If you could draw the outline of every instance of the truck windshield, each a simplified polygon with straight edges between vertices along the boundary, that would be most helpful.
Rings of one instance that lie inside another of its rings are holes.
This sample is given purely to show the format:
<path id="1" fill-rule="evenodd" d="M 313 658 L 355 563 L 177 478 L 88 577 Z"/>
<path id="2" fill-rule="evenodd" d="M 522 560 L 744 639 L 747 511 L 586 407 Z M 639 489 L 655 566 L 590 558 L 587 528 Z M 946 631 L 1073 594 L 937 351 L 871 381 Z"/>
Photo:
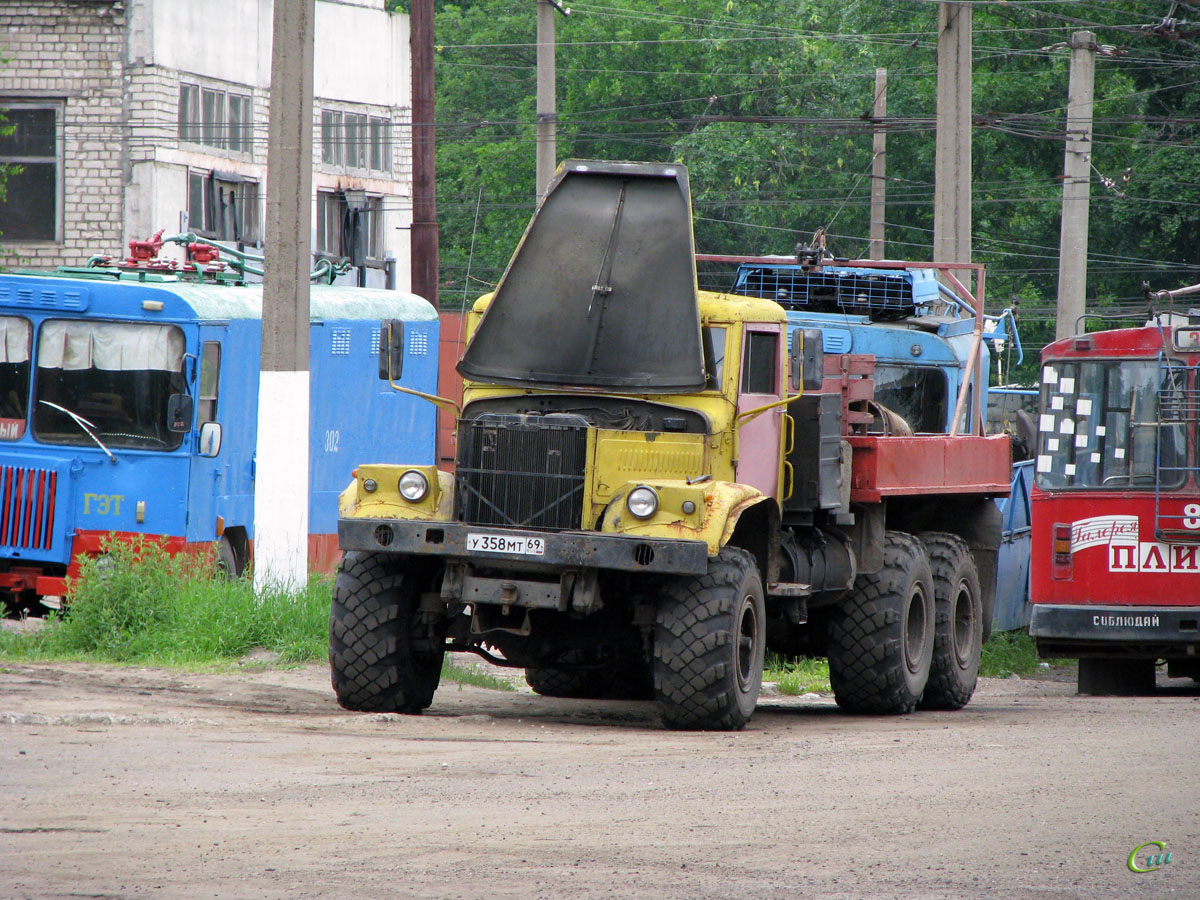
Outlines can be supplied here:
<path id="1" fill-rule="evenodd" d="M 29 321 L 20 317 L 0 316 L 0 440 L 16 440 L 25 434 L 29 391 L 32 329 Z"/>
<path id="2" fill-rule="evenodd" d="M 183 435 L 168 429 L 167 411 L 170 395 L 185 391 L 183 372 L 184 336 L 175 326 L 136 323 L 51 320 L 44 323 L 39 332 L 33 425 L 35 438 L 46 443 L 91 445 L 94 441 L 72 417 L 56 407 L 62 407 L 89 423 L 105 445 L 141 449 L 176 449 L 181 443 Z"/>
<path id="3" fill-rule="evenodd" d="M 947 382 L 945 373 L 939 369 L 930 367 L 914 367 L 877 363 L 875 373 L 875 400 L 903 417 L 915 433 L 946 433 L 946 410 Z"/>
<path id="4" fill-rule="evenodd" d="M 1043 367 L 1036 475 L 1037 486 L 1047 489 L 1077 488 L 1127 490 L 1131 487 L 1153 488 L 1157 481 L 1165 489 L 1180 487 L 1185 474 L 1177 469 L 1186 465 L 1187 437 L 1183 423 L 1163 421 L 1159 413 L 1159 398 L 1184 388 L 1178 376 L 1161 369 L 1158 360 L 1118 360 L 1094 361 L 1054 361 Z"/>

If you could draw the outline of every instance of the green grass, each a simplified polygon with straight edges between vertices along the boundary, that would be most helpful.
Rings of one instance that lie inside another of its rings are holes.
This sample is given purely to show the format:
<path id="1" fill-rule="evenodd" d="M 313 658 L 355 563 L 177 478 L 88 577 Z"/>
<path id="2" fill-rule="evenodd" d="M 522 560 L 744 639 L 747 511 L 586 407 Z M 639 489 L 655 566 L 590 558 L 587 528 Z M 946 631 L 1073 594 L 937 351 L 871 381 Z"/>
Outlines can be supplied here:
<path id="1" fill-rule="evenodd" d="M 1072 665 L 1072 660 L 1041 660 L 1037 655 L 1033 640 L 1026 632 L 994 633 L 984 645 L 981 658 L 980 677 L 1004 678 L 1015 674 L 1022 677 L 1028 677 L 1043 673 L 1048 669 Z M 777 683 L 782 694 L 797 695 L 808 692 L 831 693 L 828 665 L 826 659 L 810 658 L 789 659 L 768 652 L 764 669 L 764 681 Z"/>
<path id="2" fill-rule="evenodd" d="M 303 592 L 268 591 L 256 596 L 250 580 L 222 578 L 209 557 L 168 554 L 160 544 L 140 539 L 132 543 L 114 541 L 104 544 L 105 557 L 85 559 L 65 611 L 52 614 L 44 628 L 27 632 L 0 631 L 0 661 L 78 661 L 222 671 L 245 665 L 245 657 L 255 651 L 267 651 L 268 660 L 251 662 L 248 666 L 263 668 L 276 664 L 292 665 L 327 659 L 331 587 L 328 577 L 313 576 Z M 446 657 L 442 679 L 500 690 L 516 690 L 512 681 L 481 671 L 473 665 L 456 664 Z"/>
<path id="3" fill-rule="evenodd" d="M 514 683 L 513 679 L 519 677 L 521 670 L 514 669 L 510 670 L 513 674 L 513 678 L 506 678 L 482 671 L 469 663 L 464 665 L 456 662 L 449 655 L 444 658 L 442 669 L 442 679 L 489 689 L 512 692 L 518 689 Z"/>
<path id="4" fill-rule="evenodd" d="M 233 668 L 253 651 L 265 650 L 281 664 L 296 664 L 327 659 L 331 587 L 328 578 L 313 577 L 302 593 L 269 591 L 257 596 L 249 580 L 221 578 L 209 557 L 168 554 L 160 544 L 142 540 L 106 544 L 104 557 L 85 560 L 66 611 L 52 616 L 45 627 L 33 632 L 0 631 L 0 660 L 68 660 L 206 669 Z M 1049 668 L 1037 655 L 1032 639 L 1023 632 L 995 633 L 984 646 L 980 672 L 983 677 L 1033 676 Z M 828 662 L 823 659 L 787 659 L 769 653 L 763 680 L 777 683 L 782 694 L 830 693 Z M 499 690 L 516 690 L 513 680 L 485 672 L 471 664 L 454 662 L 448 657 L 443 666 L 443 679 Z M 1071 661 L 1051 660 L 1049 666 L 1069 665 Z"/>
<path id="5" fill-rule="evenodd" d="M 112 542 L 105 546 L 106 556 L 84 560 L 66 611 L 52 615 L 45 627 L 31 633 L 0 632 L 0 658 L 32 660 L 69 659 L 111 663 L 200 668 L 231 664 L 252 651 L 262 649 L 276 655 L 280 662 L 293 664 L 327 658 L 330 586 L 325 578 L 314 577 L 302 592 L 267 591 L 257 596 L 249 580 L 222 578 L 208 557 L 168 554 L 160 544 L 140 539 L 134 543 Z"/>
<path id="6" fill-rule="evenodd" d="M 1027 677 L 1042 673 L 1049 669 L 1072 665 L 1074 661 L 1057 659 L 1043 660 L 1038 657 L 1033 639 L 1025 631 L 995 632 L 984 645 L 979 675 L 983 677 L 1002 678 L 1014 675 Z"/>
<path id="7" fill-rule="evenodd" d="M 830 690 L 828 661 L 822 658 L 785 658 L 773 653 L 768 653 L 764 667 L 763 681 L 777 683 L 782 694 L 793 696 L 811 692 L 828 694 Z"/>

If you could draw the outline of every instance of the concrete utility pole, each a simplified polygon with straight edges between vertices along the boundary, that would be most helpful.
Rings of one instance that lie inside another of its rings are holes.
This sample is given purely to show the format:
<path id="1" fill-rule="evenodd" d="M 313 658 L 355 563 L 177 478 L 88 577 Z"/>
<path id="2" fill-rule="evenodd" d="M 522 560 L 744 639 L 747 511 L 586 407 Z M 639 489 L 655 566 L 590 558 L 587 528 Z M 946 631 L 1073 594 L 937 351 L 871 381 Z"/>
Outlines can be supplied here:
<path id="1" fill-rule="evenodd" d="M 257 591 L 269 586 L 297 589 L 308 582 L 309 419 L 309 282 L 312 203 L 313 136 L 312 131 L 315 0 L 274 0 L 268 163 L 266 245 L 270 253 L 264 276 L 261 368 L 258 418 L 254 520 L 254 583 Z"/>
<path id="2" fill-rule="evenodd" d="M 1072 35 L 1068 98 L 1058 284 L 1058 303 L 1056 321 L 1056 340 L 1075 334 L 1076 322 L 1085 313 L 1092 129 L 1096 41 L 1093 32 L 1081 31 Z"/>
<path id="3" fill-rule="evenodd" d="M 971 146 L 972 76 L 972 11 L 969 2 L 941 2 L 939 8 L 936 157 L 935 170 L 933 255 L 935 260 L 949 262 L 971 262 Z"/>
<path id="4" fill-rule="evenodd" d="M 536 189 L 539 200 L 544 197 L 557 165 L 556 152 L 556 107 L 555 6 L 548 0 L 537 0 L 536 113 Z"/>
<path id="5" fill-rule="evenodd" d="M 434 90 L 434 21 L 433 0 L 412 0 L 410 16 L 410 49 L 412 76 L 413 219 L 410 234 L 410 256 L 411 290 L 437 307 L 439 275 L 439 239 L 436 208 L 435 165 L 436 136 Z"/>
<path id="6" fill-rule="evenodd" d="M 887 99 L 887 69 L 877 68 L 875 75 L 875 92 L 873 108 L 873 117 L 876 121 L 873 137 L 873 145 L 869 245 L 869 259 L 885 259 L 884 227 L 886 208 L 886 130 L 881 121 L 886 117 Z"/>

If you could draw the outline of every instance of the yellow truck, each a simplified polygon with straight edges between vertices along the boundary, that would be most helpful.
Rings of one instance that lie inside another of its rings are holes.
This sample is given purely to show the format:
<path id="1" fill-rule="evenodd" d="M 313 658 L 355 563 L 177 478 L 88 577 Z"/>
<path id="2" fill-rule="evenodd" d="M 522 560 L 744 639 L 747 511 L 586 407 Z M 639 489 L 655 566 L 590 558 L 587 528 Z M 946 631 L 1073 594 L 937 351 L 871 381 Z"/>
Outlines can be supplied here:
<path id="1" fill-rule="evenodd" d="M 339 501 L 339 543 L 345 554 L 334 588 L 330 648 L 333 687 L 348 709 L 417 713 L 431 704 L 446 651 L 470 652 L 502 665 L 522 667 L 533 690 L 551 696 L 653 698 L 667 727 L 733 730 L 749 721 L 760 691 L 765 649 L 828 655 L 837 702 L 851 711 L 898 713 L 923 705 L 955 709 L 969 700 L 978 667 L 985 599 L 978 569 L 993 574 L 1000 522 L 990 497 L 1008 490 L 1008 440 L 1004 437 L 874 434 L 859 399 L 871 395 L 871 360 L 848 359 L 843 372 L 826 373 L 819 332 L 788 331 L 786 313 L 771 300 L 697 291 L 687 171 L 674 165 L 572 161 L 562 165 L 494 293 L 477 300 L 470 314 L 454 473 L 423 465 L 360 465 Z M 380 341 L 380 375 L 394 383 L 403 368 L 405 337 L 401 322 L 385 322 Z"/>

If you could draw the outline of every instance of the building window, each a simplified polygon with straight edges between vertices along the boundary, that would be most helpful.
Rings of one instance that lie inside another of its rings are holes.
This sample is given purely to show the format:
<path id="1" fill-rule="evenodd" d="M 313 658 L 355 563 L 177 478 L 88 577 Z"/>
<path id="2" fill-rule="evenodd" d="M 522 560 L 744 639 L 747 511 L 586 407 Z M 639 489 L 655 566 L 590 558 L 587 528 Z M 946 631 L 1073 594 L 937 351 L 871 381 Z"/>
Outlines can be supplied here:
<path id="1" fill-rule="evenodd" d="M 329 109 L 321 111 L 321 131 L 322 161 L 326 165 L 390 173 L 392 169 L 391 123 L 389 119 Z"/>
<path id="2" fill-rule="evenodd" d="M 233 174 L 216 172 L 203 172 L 192 170 L 189 175 L 188 217 L 191 230 L 200 235 L 214 239 L 252 243 L 259 242 L 259 186 L 257 182 Z"/>
<path id="3" fill-rule="evenodd" d="M 61 173 L 61 141 L 58 133 L 62 106 L 55 103 L 0 103 L 5 121 L 0 123 L 0 164 L 6 172 L 5 196 L 0 203 L 0 241 L 54 241 L 59 239 L 59 189 Z"/>
<path id="4" fill-rule="evenodd" d="M 178 114 L 178 138 L 183 141 L 199 142 L 200 138 L 199 125 L 200 121 L 199 100 L 199 89 L 196 85 L 182 84 L 180 88 L 180 98 Z"/>
<path id="5" fill-rule="evenodd" d="M 357 197 L 353 205 L 347 202 L 346 193 L 320 191 L 317 195 L 317 252 L 331 256 L 355 259 L 360 249 L 363 259 L 380 259 L 382 255 L 382 215 L 383 209 L 381 197 Z"/>
<path id="6" fill-rule="evenodd" d="M 241 153 L 249 153 L 251 149 L 252 101 L 250 96 L 217 89 L 204 88 L 191 84 L 181 84 L 178 117 L 178 138 L 182 140 Z"/>
<path id="7" fill-rule="evenodd" d="M 252 114 L 251 97 L 230 93 L 228 97 L 229 110 L 228 123 L 228 149 L 238 152 L 249 153 L 251 149 L 251 137 Z"/>

